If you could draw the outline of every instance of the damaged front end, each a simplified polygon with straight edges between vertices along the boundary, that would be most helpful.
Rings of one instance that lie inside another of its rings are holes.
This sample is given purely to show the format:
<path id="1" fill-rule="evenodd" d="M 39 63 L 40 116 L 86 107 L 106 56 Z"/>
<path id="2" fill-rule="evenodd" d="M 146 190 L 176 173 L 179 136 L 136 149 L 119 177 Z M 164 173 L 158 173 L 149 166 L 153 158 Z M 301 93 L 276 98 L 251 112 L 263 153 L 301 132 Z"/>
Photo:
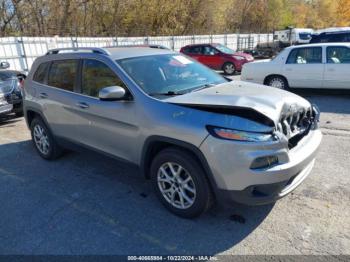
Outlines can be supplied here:
<path id="1" fill-rule="evenodd" d="M 290 150 L 295 147 L 303 137 L 307 136 L 310 130 L 317 129 L 320 115 L 320 112 L 316 105 L 311 105 L 308 107 L 294 103 L 284 103 L 280 110 L 280 117 L 273 120 L 263 113 L 252 108 L 244 107 L 220 105 L 190 104 L 178 104 L 176 105 L 219 115 L 225 115 L 225 121 L 228 117 L 232 117 L 247 120 L 250 122 L 242 121 L 238 124 L 230 125 L 226 122 L 216 123 L 209 121 L 206 125 L 207 130 L 212 136 L 223 139 L 250 142 L 268 142 L 279 141 L 286 144 Z M 259 126 L 258 130 L 253 128 L 252 122 Z"/>
<path id="2" fill-rule="evenodd" d="M 318 129 L 318 124 L 320 116 L 320 112 L 317 106 L 313 104 L 310 108 L 299 107 L 295 104 L 289 105 L 286 104 L 282 110 L 281 117 L 277 125 L 275 132 L 279 139 L 288 143 L 288 148 L 291 149 L 295 147 L 299 142 L 303 138 L 309 134 L 310 130 Z"/>

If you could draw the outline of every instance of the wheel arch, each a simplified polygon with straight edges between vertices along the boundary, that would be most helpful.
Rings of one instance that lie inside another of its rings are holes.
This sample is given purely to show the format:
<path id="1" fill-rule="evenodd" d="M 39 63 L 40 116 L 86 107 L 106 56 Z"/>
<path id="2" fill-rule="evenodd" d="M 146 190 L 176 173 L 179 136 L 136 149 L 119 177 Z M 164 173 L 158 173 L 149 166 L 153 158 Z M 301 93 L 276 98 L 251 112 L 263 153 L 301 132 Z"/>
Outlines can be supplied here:
<path id="1" fill-rule="evenodd" d="M 50 128 L 46 119 L 43 114 L 39 110 L 29 107 L 29 108 L 27 107 L 24 112 L 25 117 L 27 125 L 30 129 L 31 122 L 32 122 L 34 118 L 39 117 L 43 122 L 44 120 L 45 125 L 50 129 Z"/>
<path id="2" fill-rule="evenodd" d="M 192 144 L 179 140 L 171 138 L 159 136 L 152 136 L 147 138 L 143 146 L 141 159 L 140 168 L 144 175 L 148 180 L 150 177 L 150 169 L 153 158 L 161 151 L 166 148 L 173 147 L 183 150 L 192 155 L 196 159 L 203 169 L 205 175 L 208 180 L 211 189 L 215 196 L 216 195 L 217 187 L 215 180 L 208 163 L 205 157 L 198 147 Z"/>
<path id="3" fill-rule="evenodd" d="M 283 78 L 286 82 L 289 87 L 289 83 L 288 80 L 284 75 L 280 74 L 271 74 L 267 75 L 264 79 L 263 84 L 266 85 L 267 85 L 268 80 L 272 78 L 273 77 L 279 77 Z"/>

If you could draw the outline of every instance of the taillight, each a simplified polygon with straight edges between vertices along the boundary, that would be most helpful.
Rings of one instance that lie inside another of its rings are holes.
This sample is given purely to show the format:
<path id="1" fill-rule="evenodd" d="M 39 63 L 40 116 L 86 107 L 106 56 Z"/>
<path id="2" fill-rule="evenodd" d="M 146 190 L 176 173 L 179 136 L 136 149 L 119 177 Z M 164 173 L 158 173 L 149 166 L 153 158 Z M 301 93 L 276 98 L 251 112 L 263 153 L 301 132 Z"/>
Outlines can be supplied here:
<path id="1" fill-rule="evenodd" d="M 25 87 L 24 86 L 24 80 L 22 78 L 19 82 L 21 88 Z"/>

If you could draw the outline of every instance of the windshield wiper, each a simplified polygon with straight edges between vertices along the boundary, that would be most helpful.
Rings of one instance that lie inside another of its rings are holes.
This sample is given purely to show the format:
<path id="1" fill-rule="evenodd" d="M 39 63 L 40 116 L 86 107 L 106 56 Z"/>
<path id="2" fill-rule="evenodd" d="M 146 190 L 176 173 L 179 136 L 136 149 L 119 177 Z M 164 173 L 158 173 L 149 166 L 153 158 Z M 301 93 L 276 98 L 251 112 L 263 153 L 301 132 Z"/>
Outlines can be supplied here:
<path id="1" fill-rule="evenodd" d="M 193 88 L 188 90 L 172 91 L 165 92 L 161 93 L 151 93 L 148 95 L 153 96 L 173 96 L 182 95 L 188 93 L 198 91 L 207 88 L 212 87 L 217 85 L 212 83 L 211 83 L 209 84 L 205 84 L 198 87 Z"/>
<path id="2" fill-rule="evenodd" d="M 157 93 L 151 93 L 148 95 L 153 96 L 171 96 L 182 95 L 183 93 L 172 91 L 167 91 L 169 92 Z"/>
<path id="3" fill-rule="evenodd" d="M 194 92 L 204 89 L 216 86 L 217 85 L 212 83 L 210 84 L 205 84 L 195 88 L 196 89 L 193 89 L 189 92 Z"/>

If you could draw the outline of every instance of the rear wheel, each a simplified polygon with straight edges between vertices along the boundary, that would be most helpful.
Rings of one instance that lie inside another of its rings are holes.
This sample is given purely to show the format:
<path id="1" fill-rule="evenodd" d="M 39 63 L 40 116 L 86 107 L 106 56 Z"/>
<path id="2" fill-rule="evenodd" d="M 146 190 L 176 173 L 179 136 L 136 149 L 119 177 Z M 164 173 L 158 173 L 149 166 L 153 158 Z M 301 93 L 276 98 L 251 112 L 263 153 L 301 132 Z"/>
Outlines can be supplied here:
<path id="1" fill-rule="evenodd" d="M 223 66 L 223 70 L 226 75 L 233 75 L 235 72 L 236 71 L 235 66 L 234 64 L 230 62 L 226 62 Z"/>
<path id="2" fill-rule="evenodd" d="M 151 167 L 151 173 L 152 183 L 157 196 L 164 206 L 174 214 L 186 218 L 192 218 L 198 216 L 207 210 L 211 206 L 212 200 L 212 194 L 203 170 L 194 157 L 185 151 L 175 148 L 169 148 L 160 152 L 153 161 Z"/>
<path id="3" fill-rule="evenodd" d="M 287 82 L 286 79 L 280 76 L 271 76 L 267 81 L 267 85 L 273 87 L 281 89 L 288 90 L 289 87 Z"/>
<path id="4" fill-rule="evenodd" d="M 62 149 L 56 142 L 53 136 L 50 131 L 45 124 L 40 118 L 37 118 L 33 119 L 30 126 L 32 139 L 34 145 L 37 151 L 41 157 L 48 160 L 52 160 L 57 158 L 58 157 L 62 154 Z"/>

